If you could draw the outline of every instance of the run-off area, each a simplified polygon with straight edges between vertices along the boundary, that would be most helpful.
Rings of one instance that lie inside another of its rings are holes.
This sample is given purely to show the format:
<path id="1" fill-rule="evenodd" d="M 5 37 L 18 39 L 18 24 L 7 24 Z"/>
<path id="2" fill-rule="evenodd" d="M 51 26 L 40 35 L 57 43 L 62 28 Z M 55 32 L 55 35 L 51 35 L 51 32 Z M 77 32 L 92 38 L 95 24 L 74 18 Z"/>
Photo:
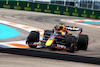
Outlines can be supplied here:
<path id="1" fill-rule="evenodd" d="M 0 25 L 0 39 L 6 39 L 18 36 L 20 34 L 19 31 L 15 30 L 15 29 L 5 25 L 1 24 Z"/>

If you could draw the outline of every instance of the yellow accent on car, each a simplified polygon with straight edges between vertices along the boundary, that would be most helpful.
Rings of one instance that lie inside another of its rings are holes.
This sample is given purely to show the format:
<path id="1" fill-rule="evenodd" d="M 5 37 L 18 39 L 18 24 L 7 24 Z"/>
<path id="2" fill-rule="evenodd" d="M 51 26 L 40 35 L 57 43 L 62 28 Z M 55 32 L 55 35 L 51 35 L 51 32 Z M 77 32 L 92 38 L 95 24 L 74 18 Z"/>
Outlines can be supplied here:
<path id="1" fill-rule="evenodd" d="M 37 29 L 36 32 L 39 32 Z"/>
<path id="2" fill-rule="evenodd" d="M 73 27 L 73 30 L 75 30 L 75 27 Z"/>
<path id="3" fill-rule="evenodd" d="M 62 45 L 63 47 L 64 49 L 64 45 Z"/>
<path id="4" fill-rule="evenodd" d="M 60 27 L 64 27 L 62 28 L 65 29 L 65 26 L 63 25 L 59 25 L 58 30 Z"/>
<path id="5" fill-rule="evenodd" d="M 61 32 L 62 36 L 64 32 L 62 30 Z"/>
<path id="6" fill-rule="evenodd" d="M 54 40 L 47 40 L 46 44 L 44 45 L 48 46 L 52 46 L 50 45 L 52 44 Z"/>

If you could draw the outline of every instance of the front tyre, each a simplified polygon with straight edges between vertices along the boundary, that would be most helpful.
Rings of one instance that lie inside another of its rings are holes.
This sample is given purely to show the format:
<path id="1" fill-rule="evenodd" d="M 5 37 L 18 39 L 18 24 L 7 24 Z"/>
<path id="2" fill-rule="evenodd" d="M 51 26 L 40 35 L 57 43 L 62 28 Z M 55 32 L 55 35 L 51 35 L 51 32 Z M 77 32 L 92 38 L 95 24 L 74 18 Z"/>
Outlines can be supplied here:
<path id="1" fill-rule="evenodd" d="M 65 43 L 68 49 L 71 49 L 66 51 L 73 53 L 74 53 L 75 49 L 75 37 L 73 36 L 69 36 L 66 38 L 66 42 Z"/>
<path id="2" fill-rule="evenodd" d="M 39 32 L 37 31 L 31 31 L 28 37 L 27 36 L 27 41 L 25 42 L 27 42 L 29 47 L 34 48 L 32 47 L 36 47 L 37 46 L 33 46 L 34 41 L 35 42 L 39 42 Z"/>

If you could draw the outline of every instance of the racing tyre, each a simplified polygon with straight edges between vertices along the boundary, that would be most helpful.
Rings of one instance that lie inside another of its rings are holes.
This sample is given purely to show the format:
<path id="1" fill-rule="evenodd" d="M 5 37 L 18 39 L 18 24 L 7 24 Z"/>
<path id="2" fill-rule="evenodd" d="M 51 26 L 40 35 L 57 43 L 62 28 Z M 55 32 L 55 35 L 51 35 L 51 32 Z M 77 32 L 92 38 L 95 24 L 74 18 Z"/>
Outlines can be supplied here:
<path id="1" fill-rule="evenodd" d="M 66 51 L 73 53 L 74 53 L 75 49 L 74 47 L 75 43 L 75 36 L 68 36 L 66 39 L 65 45 L 66 43 L 67 48 L 71 49 Z"/>
<path id="2" fill-rule="evenodd" d="M 77 49 L 82 50 L 87 50 L 88 46 L 88 42 L 89 38 L 88 40 L 88 35 L 80 35 L 79 38 L 77 45 Z"/>
<path id="3" fill-rule="evenodd" d="M 29 47 L 33 48 L 34 47 L 36 46 L 32 46 L 31 43 L 38 42 L 39 42 L 39 32 L 33 31 L 32 30 L 27 38 L 28 44 L 30 44 Z"/>

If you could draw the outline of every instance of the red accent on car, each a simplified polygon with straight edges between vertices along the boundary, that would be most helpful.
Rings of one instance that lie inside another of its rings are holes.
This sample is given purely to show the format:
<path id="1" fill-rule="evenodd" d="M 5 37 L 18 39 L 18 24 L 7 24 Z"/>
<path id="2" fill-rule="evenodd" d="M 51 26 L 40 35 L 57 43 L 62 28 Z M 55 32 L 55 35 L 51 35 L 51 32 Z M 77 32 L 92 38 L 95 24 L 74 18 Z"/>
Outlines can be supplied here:
<path id="1" fill-rule="evenodd" d="M 59 47 L 55 46 L 55 48 L 60 49 Z"/>
<path id="2" fill-rule="evenodd" d="M 63 37 L 62 35 L 61 37 Z"/>
<path id="3" fill-rule="evenodd" d="M 52 37 L 55 37 L 55 35 L 52 35 Z"/>
<path id="4" fill-rule="evenodd" d="M 57 37 L 59 37 L 58 35 Z"/>
<path id="5" fill-rule="evenodd" d="M 58 49 L 69 50 L 70 51 L 72 49 L 66 48 L 61 48 L 56 46 L 54 47 Z"/>
<path id="6" fill-rule="evenodd" d="M 65 50 L 70 50 L 68 51 L 72 50 L 68 48 Z"/>

